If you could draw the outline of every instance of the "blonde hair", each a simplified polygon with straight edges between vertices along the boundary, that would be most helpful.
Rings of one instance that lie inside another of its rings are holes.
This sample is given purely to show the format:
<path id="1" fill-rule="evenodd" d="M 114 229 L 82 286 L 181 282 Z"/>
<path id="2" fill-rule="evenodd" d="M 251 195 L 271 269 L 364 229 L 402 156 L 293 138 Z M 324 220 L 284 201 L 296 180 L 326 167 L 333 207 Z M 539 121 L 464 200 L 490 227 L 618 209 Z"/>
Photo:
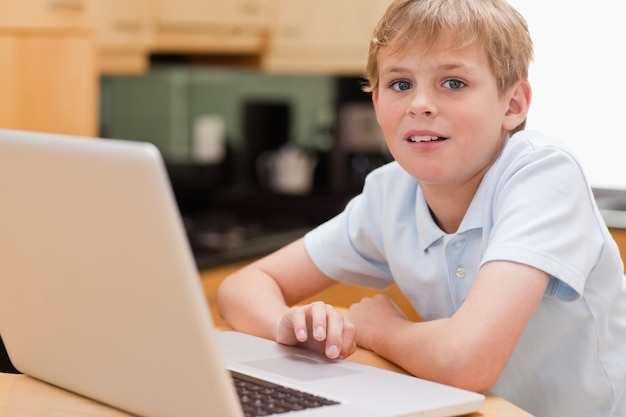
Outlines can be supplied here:
<path id="1" fill-rule="evenodd" d="M 370 93 L 379 87 L 378 51 L 383 47 L 389 47 L 395 53 L 417 44 L 430 49 L 441 36 L 447 36 L 453 43 L 452 47 L 462 48 L 474 43 L 483 46 L 486 52 L 490 66 L 496 77 L 498 90 L 501 95 L 517 81 L 528 77 L 528 69 L 533 57 L 533 47 L 525 18 L 504 0 L 394 0 L 374 30 L 370 45 L 363 90 Z"/>

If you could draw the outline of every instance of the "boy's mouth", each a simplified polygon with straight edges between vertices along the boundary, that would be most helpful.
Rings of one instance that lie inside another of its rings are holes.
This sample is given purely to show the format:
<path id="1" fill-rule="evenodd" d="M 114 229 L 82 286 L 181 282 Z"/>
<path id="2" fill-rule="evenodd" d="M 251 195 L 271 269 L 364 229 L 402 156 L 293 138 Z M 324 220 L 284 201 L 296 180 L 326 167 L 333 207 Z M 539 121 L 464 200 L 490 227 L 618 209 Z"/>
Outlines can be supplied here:
<path id="1" fill-rule="evenodd" d="M 420 142 L 429 142 L 434 141 L 445 140 L 446 138 L 445 137 L 433 136 L 419 136 L 415 135 L 417 136 L 412 136 L 407 139 L 411 142 L 417 143 Z"/>

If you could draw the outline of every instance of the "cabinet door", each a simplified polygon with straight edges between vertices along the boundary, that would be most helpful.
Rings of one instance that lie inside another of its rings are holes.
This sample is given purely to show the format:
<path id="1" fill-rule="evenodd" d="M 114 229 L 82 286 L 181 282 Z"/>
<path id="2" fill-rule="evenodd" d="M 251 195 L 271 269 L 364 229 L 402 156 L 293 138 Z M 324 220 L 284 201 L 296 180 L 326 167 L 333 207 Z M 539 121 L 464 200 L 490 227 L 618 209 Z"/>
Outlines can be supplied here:
<path id="1" fill-rule="evenodd" d="M 159 24 L 174 27 L 186 27 L 229 26 L 254 25 L 261 28 L 265 23 L 265 0 L 259 0 L 157 0 L 158 15 L 157 20 Z"/>
<path id="2" fill-rule="evenodd" d="M 369 42 L 373 28 L 391 0 L 319 0 L 312 2 L 305 0 L 274 0 L 270 18 L 270 38 L 269 47 L 263 63 L 264 67 L 269 70 L 305 71 L 343 73 L 361 73 L 365 65 Z"/>
<path id="3" fill-rule="evenodd" d="M 98 66 L 101 74 L 135 74 L 142 73 L 147 69 L 149 50 L 152 37 L 150 16 L 151 10 L 151 0 L 94 0 L 94 25 L 98 50 Z"/>
<path id="4" fill-rule="evenodd" d="M 308 51 L 322 51 L 332 46 L 335 37 L 338 45 L 347 41 L 336 36 L 341 32 L 351 32 L 336 26 L 337 22 L 345 13 L 342 9 L 350 8 L 353 2 L 352 0 L 345 0 L 341 2 L 330 0 L 318 0 L 314 2 L 303 0 L 276 0 L 271 23 L 272 33 L 270 44 L 272 48 L 297 51 L 304 49 Z M 332 8 L 333 2 L 337 4 L 337 11 Z M 351 26 L 352 21 L 342 22 L 346 25 Z"/>
<path id="5" fill-rule="evenodd" d="M 153 12 L 155 28 L 155 51 L 170 52 L 246 53 L 260 53 L 267 24 L 266 9 L 266 0 L 154 0 Z"/>
<path id="6" fill-rule="evenodd" d="M 95 65 L 95 49 L 93 38 L 88 36 L 58 36 L 30 34 L 25 35 L 0 34 L 0 41 L 0 126 L 4 128 L 93 136 L 97 134 L 98 124 L 98 81 Z"/>
<path id="7" fill-rule="evenodd" d="M 73 30 L 80 29 L 90 29 L 91 0 L 0 0 L 0 27 L 14 29 L 34 29 L 38 30 L 53 29 Z"/>
<path id="8" fill-rule="evenodd" d="M 131 49 L 147 49 L 150 41 L 150 0 L 94 0 L 94 5 L 95 25 L 98 44 L 102 47 L 108 48 Z"/>

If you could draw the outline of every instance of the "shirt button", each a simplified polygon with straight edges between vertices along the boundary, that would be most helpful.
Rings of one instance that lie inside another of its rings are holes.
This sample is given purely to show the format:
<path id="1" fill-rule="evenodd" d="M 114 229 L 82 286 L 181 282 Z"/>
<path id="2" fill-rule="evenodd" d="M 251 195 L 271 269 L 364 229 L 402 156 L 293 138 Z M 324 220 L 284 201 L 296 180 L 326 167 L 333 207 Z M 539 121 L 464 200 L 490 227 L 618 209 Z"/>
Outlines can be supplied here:
<path id="1" fill-rule="evenodd" d="M 463 278 L 466 276 L 466 272 L 465 268 L 461 267 L 458 267 L 455 272 L 455 275 L 459 278 Z"/>
<path id="2" fill-rule="evenodd" d="M 453 244 L 453 248 L 458 250 L 459 249 L 463 248 L 465 244 L 466 240 L 464 239 L 458 239 L 460 240 L 456 240 Z"/>

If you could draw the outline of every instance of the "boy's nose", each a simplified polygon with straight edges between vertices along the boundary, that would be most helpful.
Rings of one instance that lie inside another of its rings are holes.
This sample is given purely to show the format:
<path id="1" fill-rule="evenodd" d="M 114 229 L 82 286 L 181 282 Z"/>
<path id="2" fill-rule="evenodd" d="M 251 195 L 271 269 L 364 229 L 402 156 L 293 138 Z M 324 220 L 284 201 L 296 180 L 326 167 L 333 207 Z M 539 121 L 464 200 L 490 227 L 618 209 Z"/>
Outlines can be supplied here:
<path id="1" fill-rule="evenodd" d="M 430 95 L 425 91 L 417 91 L 417 89 L 411 100 L 407 108 L 407 114 L 412 117 L 423 116 L 432 116 L 436 114 L 436 106 Z"/>

